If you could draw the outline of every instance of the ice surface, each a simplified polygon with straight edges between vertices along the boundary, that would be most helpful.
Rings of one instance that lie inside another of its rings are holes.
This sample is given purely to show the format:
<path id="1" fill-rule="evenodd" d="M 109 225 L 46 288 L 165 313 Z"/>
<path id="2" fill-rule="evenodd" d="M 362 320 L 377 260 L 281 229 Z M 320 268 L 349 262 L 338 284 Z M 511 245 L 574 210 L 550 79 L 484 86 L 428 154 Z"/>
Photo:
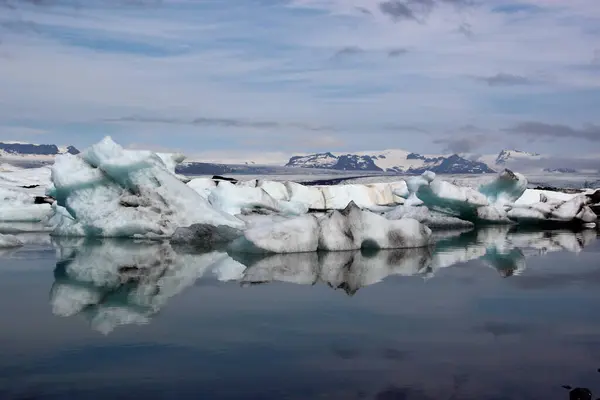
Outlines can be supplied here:
<path id="1" fill-rule="evenodd" d="M 34 196 L 23 191 L 0 187 L 0 221 L 7 222 L 38 222 L 44 220 L 51 212 L 51 208 L 49 204 L 34 204 Z"/>
<path id="2" fill-rule="evenodd" d="M 212 179 L 208 178 L 196 178 L 189 181 L 187 185 L 193 189 L 201 196 L 207 200 L 210 194 L 217 186 L 216 182 Z"/>
<path id="3" fill-rule="evenodd" d="M 505 169 L 495 180 L 487 184 L 482 185 L 479 189 L 480 192 L 486 196 L 490 204 L 502 205 L 514 202 L 521 197 L 527 188 L 528 182 L 526 178 L 521 174 L 512 172 L 511 170 Z"/>
<path id="4" fill-rule="evenodd" d="M 364 248 L 389 249 L 420 247 L 429 245 L 431 241 L 431 230 L 414 219 L 390 220 L 371 212 L 362 210 L 352 201 L 343 211 L 334 211 L 324 216 L 318 217 L 310 215 L 280 221 L 270 224 L 259 225 L 244 232 L 244 237 L 236 240 L 231 247 L 232 251 L 256 253 L 266 252 L 281 253 L 310 252 L 318 250 L 333 251 L 350 250 Z"/>
<path id="5" fill-rule="evenodd" d="M 471 222 L 467 221 L 438 212 L 429 210 L 426 206 L 407 206 L 401 205 L 396 207 L 392 210 L 384 214 L 387 219 L 394 220 L 405 218 L 411 218 L 418 221 L 432 229 L 443 229 L 466 228 L 471 228 L 475 225 Z"/>
<path id="6" fill-rule="evenodd" d="M 284 183 L 288 191 L 290 200 L 293 201 L 308 205 L 309 209 L 326 209 L 325 199 L 323 192 L 319 188 L 311 186 L 306 186 L 293 182 L 289 181 Z"/>
<path id="7" fill-rule="evenodd" d="M 217 246 L 222 245 L 234 240 L 242 235 L 242 231 L 238 229 L 225 226 L 216 226 L 205 224 L 194 224 L 189 227 L 181 227 L 177 229 L 171 238 L 171 243 L 185 244 L 203 248 L 213 248 Z"/>
<path id="8" fill-rule="evenodd" d="M 125 150 L 108 137 L 77 156 L 67 154 L 58 156 L 52 169 L 52 178 L 54 185 L 53 195 L 57 200 L 57 205 L 54 209 L 55 213 L 51 220 L 56 224 L 55 235 L 68 236 L 130 237 L 164 237 L 171 236 L 177 227 L 186 226 L 197 223 L 243 228 L 244 224 L 241 220 L 215 209 L 203 198 L 169 172 L 160 158 L 152 152 Z"/>
<path id="9" fill-rule="evenodd" d="M 231 244 L 230 249 L 235 252 L 250 253 L 286 253 L 313 252 L 317 250 L 320 230 L 317 218 L 310 215 L 303 216 L 282 221 L 269 225 L 260 226 L 246 230 L 243 237 L 239 238 Z"/>
<path id="10" fill-rule="evenodd" d="M 155 153 L 161 160 L 165 166 L 167 170 L 173 174 L 175 174 L 175 170 L 177 165 L 184 161 L 186 157 L 180 153 Z"/>
<path id="11" fill-rule="evenodd" d="M 541 202 L 552 201 L 566 201 L 570 200 L 578 194 L 576 194 L 559 192 L 557 191 L 541 190 L 537 189 L 526 189 L 522 196 L 517 199 L 514 203 L 517 205 L 529 205 Z"/>
<path id="12" fill-rule="evenodd" d="M 276 200 L 290 201 L 290 194 L 287 188 L 284 183 L 280 182 L 264 180 L 258 180 L 256 186 L 262 189 L 266 192 L 273 198 Z"/>
<path id="13" fill-rule="evenodd" d="M 579 224 L 596 223 L 597 217 L 589 206 L 595 201 L 590 195 L 581 194 L 574 197 L 567 201 L 543 199 L 547 201 L 530 204 L 515 204 L 507 214 L 509 218 L 516 221 L 521 224 L 554 223 L 575 223 Z"/>
<path id="14" fill-rule="evenodd" d="M 278 201 L 271 196 L 261 187 L 238 186 L 226 181 L 221 181 L 211 192 L 208 198 L 209 203 L 215 208 L 227 214 L 234 215 L 250 212 L 255 209 L 261 209 L 291 215 L 298 215 L 305 214 L 308 210 L 308 206 L 302 204 L 294 201 Z"/>

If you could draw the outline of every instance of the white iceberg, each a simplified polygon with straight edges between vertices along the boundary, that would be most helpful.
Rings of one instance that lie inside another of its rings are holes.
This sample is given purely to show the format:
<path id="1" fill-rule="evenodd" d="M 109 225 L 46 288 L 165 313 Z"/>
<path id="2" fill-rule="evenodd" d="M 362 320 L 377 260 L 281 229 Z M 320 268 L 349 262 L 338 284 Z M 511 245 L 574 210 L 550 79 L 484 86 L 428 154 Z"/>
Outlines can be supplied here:
<path id="1" fill-rule="evenodd" d="M 209 203 L 215 208 L 231 215 L 236 215 L 244 213 L 250 213 L 255 210 L 265 210 L 288 215 L 300 215 L 305 214 L 308 210 L 308 206 L 298 202 L 292 201 L 280 201 L 274 198 L 261 187 L 238 186 L 226 181 L 220 181 L 218 185 L 211 191 L 208 197 Z"/>
<path id="2" fill-rule="evenodd" d="M 0 221 L 5 222 L 41 222 L 51 214 L 51 209 L 50 204 L 35 204 L 35 196 L 19 190 L 0 187 L 0 200 L 2 204 L 0 207 Z"/>
<path id="3" fill-rule="evenodd" d="M 246 230 L 243 237 L 236 240 L 230 247 L 233 252 L 242 252 L 259 253 L 263 252 L 282 253 L 313 252 L 317 250 L 332 251 L 353 250 L 363 248 L 388 249 L 409 248 L 426 246 L 431 243 L 431 230 L 414 219 L 390 220 L 371 212 L 362 210 L 352 201 L 343 211 L 334 211 L 324 216 L 318 217 L 310 215 L 285 220 L 268 225 L 262 225 Z"/>
<path id="4" fill-rule="evenodd" d="M 588 224 L 597 222 L 597 216 L 589 206 L 595 204 L 598 200 L 599 191 L 592 195 L 584 194 L 578 195 L 566 201 L 556 200 L 551 200 L 547 198 L 543 198 L 541 202 L 530 204 L 514 204 L 507 214 L 509 218 L 516 221 L 521 224 L 537 224 L 541 223 L 558 224 L 572 223 L 579 224 Z"/>
<path id="5" fill-rule="evenodd" d="M 211 193 L 217 186 L 216 182 L 212 179 L 208 178 L 196 178 L 191 180 L 186 184 L 190 187 L 206 200 Z"/>
<path id="6" fill-rule="evenodd" d="M 463 220 L 446 214 L 430 210 L 425 206 L 411 206 L 399 205 L 392 210 L 383 214 L 387 219 L 394 220 L 405 218 L 411 218 L 416 220 L 432 229 L 444 229 L 467 228 L 471 228 L 475 225 L 472 222 Z"/>
<path id="7" fill-rule="evenodd" d="M 526 178 L 521 174 L 506 169 L 494 180 L 487 184 L 480 186 L 479 191 L 486 196 L 490 204 L 494 204 L 501 205 L 513 203 L 523 195 L 527 188 L 528 182 Z"/>
<path id="8" fill-rule="evenodd" d="M 250 253 L 285 253 L 314 252 L 318 249 L 319 235 L 320 228 L 317 219 L 313 216 L 307 215 L 294 218 L 268 225 L 260 226 L 246 230 L 243 236 L 236 240 L 231 244 L 230 249 L 235 252 Z"/>
<path id="9" fill-rule="evenodd" d="M 197 223 L 244 228 L 243 221 L 214 208 L 191 188 L 179 180 L 167 169 L 160 157 L 148 151 L 137 151 L 125 150 L 108 137 L 77 156 L 67 154 L 58 156 L 52 169 L 53 196 L 57 201 L 52 219 L 56 226 L 53 234 L 61 236 L 136 237 L 167 237 L 172 235 L 176 228 Z"/>

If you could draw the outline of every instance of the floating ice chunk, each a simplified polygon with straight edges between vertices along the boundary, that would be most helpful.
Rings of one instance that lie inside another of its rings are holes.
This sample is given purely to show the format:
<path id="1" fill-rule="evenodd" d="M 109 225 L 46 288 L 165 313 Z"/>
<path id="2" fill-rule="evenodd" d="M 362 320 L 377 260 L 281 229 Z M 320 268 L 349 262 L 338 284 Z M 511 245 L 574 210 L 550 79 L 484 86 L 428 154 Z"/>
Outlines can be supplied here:
<path id="1" fill-rule="evenodd" d="M 246 230 L 243 237 L 237 239 L 231 244 L 230 249 L 235 252 L 250 253 L 284 253 L 313 252 L 317 250 L 320 230 L 318 222 L 316 218 L 310 215 L 299 217 L 275 223 L 271 225 L 260 226 Z"/>
<path id="2" fill-rule="evenodd" d="M 34 204 L 34 196 L 18 190 L 0 187 L 0 200 L 2 203 L 0 207 L 0 221 L 5 222 L 38 222 L 44 220 L 51 212 L 50 204 Z"/>
<path id="3" fill-rule="evenodd" d="M 357 205 L 351 202 L 342 212 L 335 211 L 328 216 L 320 220 L 321 232 L 319 243 L 319 249 L 333 251 L 366 248 L 391 249 L 421 247 L 429 245 L 431 240 L 431 230 L 414 219 L 389 220 L 379 215 L 366 211 L 361 210 Z"/>
<path id="4" fill-rule="evenodd" d="M 529 205 L 542 202 L 547 202 L 566 201 L 570 200 L 578 194 L 564 193 L 555 191 L 532 189 L 526 189 L 521 197 L 518 198 L 515 202 L 516 205 Z"/>
<path id="5" fill-rule="evenodd" d="M 125 150 L 107 137 L 102 141 L 83 152 L 81 156 L 65 155 L 58 156 L 52 169 L 52 178 L 54 185 L 54 196 L 57 200 L 58 206 L 64 207 L 69 217 L 56 206 L 55 211 L 60 210 L 53 219 L 57 225 L 54 235 L 80 236 L 125 237 L 170 237 L 177 227 L 200 223 L 242 228 L 244 223 L 232 216 L 215 209 L 191 188 L 180 181 L 168 171 L 159 157 L 150 152 Z"/>
<path id="6" fill-rule="evenodd" d="M 212 179 L 208 178 L 196 178 L 189 181 L 187 185 L 193 189 L 201 196 L 206 199 L 208 199 L 209 195 L 217 186 L 216 182 Z"/>
<path id="7" fill-rule="evenodd" d="M 375 203 L 371 195 L 369 188 L 363 185 L 347 184 L 349 185 L 343 185 L 323 186 L 319 187 L 323 194 L 325 201 L 325 209 L 339 210 L 344 209 L 351 201 L 363 208 L 367 208 Z"/>
<path id="8" fill-rule="evenodd" d="M 246 187 L 250 187 L 254 188 L 257 187 L 258 181 L 257 179 L 251 179 L 253 180 L 239 181 L 236 184 L 236 186 Z"/>
<path id="9" fill-rule="evenodd" d="M 408 189 L 407 182 L 403 180 L 391 182 L 390 181 L 389 185 L 395 198 L 396 203 L 403 203 L 406 198 L 411 194 Z"/>
<path id="10" fill-rule="evenodd" d="M 175 173 L 176 166 L 184 161 L 186 157 L 180 153 L 155 153 L 161 160 L 165 166 L 167 170 L 173 174 Z"/>
<path id="11" fill-rule="evenodd" d="M 426 206 L 407 206 L 401 205 L 396 207 L 392 210 L 384 214 L 387 219 L 394 220 L 405 218 L 411 218 L 416 220 L 432 229 L 443 229 L 466 228 L 471 228 L 475 225 L 472 222 L 464 220 L 441 213 L 429 210 Z"/>
<path id="12" fill-rule="evenodd" d="M 15 205 L 7 204 L 0 207 L 0 221 L 5 222 L 38 222 L 42 221 L 50 215 L 52 211 L 50 204 L 27 204 Z"/>
<path id="13" fill-rule="evenodd" d="M 23 245 L 23 242 L 16 237 L 17 236 L 10 235 L 0 234 L 0 248 L 8 248 L 19 247 Z"/>
<path id="14" fill-rule="evenodd" d="M 350 220 L 346 215 L 336 210 L 327 216 L 320 219 L 319 222 L 320 226 L 319 239 L 319 249 L 327 251 L 336 251 L 353 250 L 360 248 L 360 244 L 355 243 L 355 239 L 352 234 Z"/>
<path id="15" fill-rule="evenodd" d="M 431 239 L 431 230 L 414 219 L 406 219 L 394 221 L 387 220 L 383 217 L 367 211 L 360 210 L 354 203 L 350 203 L 344 211 L 335 211 L 325 216 L 319 218 L 312 216 L 284 220 L 270 225 L 260 225 L 245 232 L 245 239 L 239 239 L 233 248 L 236 251 L 287 253 L 291 252 L 323 250 L 338 251 L 365 248 L 374 248 L 387 249 L 421 247 L 429 244 Z M 317 245 L 313 235 L 316 235 Z"/>
<path id="16" fill-rule="evenodd" d="M 10 189 L 24 193 L 26 193 L 30 198 L 36 196 L 43 196 L 46 188 L 50 185 L 50 176 L 51 174 L 49 166 L 44 166 L 39 168 L 30 168 L 26 169 L 16 168 L 13 167 L 7 170 L 0 171 L 0 187 Z"/>
<path id="17" fill-rule="evenodd" d="M 488 198 L 489 203 L 501 205 L 515 202 L 515 201 L 521 197 L 527 188 L 528 182 L 526 178 L 521 174 L 505 169 L 495 180 L 487 184 L 481 186 L 478 190 Z"/>
<path id="18" fill-rule="evenodd" d="M 306 204 L 309 208 L 314 209 L 318 209 L 322 210 L 326 208 L 325 200 L 323 192 L 319 188 L 310 186 L 306 186 L 293 182 L 284 182 L 290 196 L 290 201 Z"/>
<path id="19" fill-rule="evenodd" d="M 251 214 L 247 215 L 239 215 L 238 218 L 245 222 L 247 228 L 254 228 L 259 226 L 272 225 L 273 223 L 285 221 L 289 220 L 292 216 L 287 216 L 275 214 L 270 215 L 256 214 Z"/>
<path id="20" fill-rule="evenodd" d="M 497 205 L 491 205 L 489 206 L 481 206 L 476 209 L 476 219 L 478 222 L 507 224 L 509 224 L 513 222 L 507 217 L 507 213 L 501 206 Z"/>
<path id="21" fill-rule="evenodd" d="M 227 226 L 215 226 L 207 224 L 194 224 L 188 227 L 179 227 L 174 233 L 171 239 L 171 243 L 183 244 L 210 249 L 218 245 L 224 244 L 234 240 L 242 235 L 242 231 L 238 229 Z"/>
<path id="22" fill-rule="evenodd" d="M 527 223 L 571 223 L 584 224 L 596 222 L 597 218 L 596 214 L 592 211 L 589 205 L 596 202 L 596 195 L 589 195 L 583 194 L 574 197 L 567 201 L 549 201 L 536 203 L 528 205 L 515 204 L 507 214 L 509 218 L 522 224 Z"/>
<path id="23" fill-rule="evenodd" d="M 262 189 L 266 192 L 273 198 L 276 200 L 290 201 L 290 195 L 287 188 L 284 183 L 280 182 L 264 180 L 258 180 L 256 186 Z"/>
<path id="24" fill-rule="evenodd" d="M 417 192 L 417 196 L 430 208 L 437 209 L 449 213 L 454 213 L 458 215 L 468 212 L 482 206 L 486 206 L 489 204 L 486 197 L 476 190 L 466 187 L 461 187 L 439 179 L 435 179 L 428 185 L 424 185 L 420 186 Z"/>
<path id="25" fill-rule="evenodd" d="M 262 188 L 258 187 L 254 188 L 234 185 L 231 182 L 221 181 L 216 188 L 212 190 L 208 198 L 211 205 L 216 208 L 231 215 L 237 215 L 245 212 L 249 212 L 253 209 L 261 209 L 291 215 L 298 215 L 306 213 L 309 210 L 307 206 L 298 202 L 278 201 L 271 196 Z"/>

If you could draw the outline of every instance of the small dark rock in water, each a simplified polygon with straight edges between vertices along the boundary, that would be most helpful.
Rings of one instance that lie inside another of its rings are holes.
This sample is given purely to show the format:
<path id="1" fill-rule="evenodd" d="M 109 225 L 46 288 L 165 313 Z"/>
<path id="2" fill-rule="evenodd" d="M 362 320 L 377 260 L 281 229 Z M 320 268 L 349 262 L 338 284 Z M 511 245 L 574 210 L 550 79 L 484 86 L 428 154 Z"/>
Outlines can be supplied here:
<path id="1" fill-rule="evenodd" d="M 585 388 L 574 388 L 576 389 L 571 390 L 569 394 L 569 399 L 572 400 L 592 400 L 592 393 L 589 389 Z"/>
<path id="2" fill-rule="evenodd" d="M 49 196 L 36 196 L 34 199 L 34 204 L 53 204 L 55 200 L 55 199 Z"/>
<path id="3" fill-rule="evenodd" d="M 242 231 L 237 229 L 222 225 L 216 226 L 205 224 L 194 224 L 189 227 L 181 227 L 176 230 L 171 239 L 171 243 L 192 245 L 196 247 L 210 248 L 216 245 L 226 243 L 234 240 L 242 235 Z"/>

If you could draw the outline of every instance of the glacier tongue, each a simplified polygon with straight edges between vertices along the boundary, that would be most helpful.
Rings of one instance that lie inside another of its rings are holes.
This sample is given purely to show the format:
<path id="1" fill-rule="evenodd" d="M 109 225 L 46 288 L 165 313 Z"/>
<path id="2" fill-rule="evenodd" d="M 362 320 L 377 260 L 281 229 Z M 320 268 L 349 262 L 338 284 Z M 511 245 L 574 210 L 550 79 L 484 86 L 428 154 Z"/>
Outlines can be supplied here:
<path id="1" fill-rule="evenodd" d="M 55 235 L 66 236 L 139 237 L 158 237 L 171 236 L 177 227 L 198 223 L 228 226 L 234 228 L 243 228 L 245 224 L 241 220 L 215 209 L 201 196 L 171 173 L 160 157 L 151 152 L 125 150 L 108 137 L 77 156 L 67 154 L 58 156 L 52 169 L 53 195 L 57 201 L 54 215 L 51 219 L 56 224 Z"/>

